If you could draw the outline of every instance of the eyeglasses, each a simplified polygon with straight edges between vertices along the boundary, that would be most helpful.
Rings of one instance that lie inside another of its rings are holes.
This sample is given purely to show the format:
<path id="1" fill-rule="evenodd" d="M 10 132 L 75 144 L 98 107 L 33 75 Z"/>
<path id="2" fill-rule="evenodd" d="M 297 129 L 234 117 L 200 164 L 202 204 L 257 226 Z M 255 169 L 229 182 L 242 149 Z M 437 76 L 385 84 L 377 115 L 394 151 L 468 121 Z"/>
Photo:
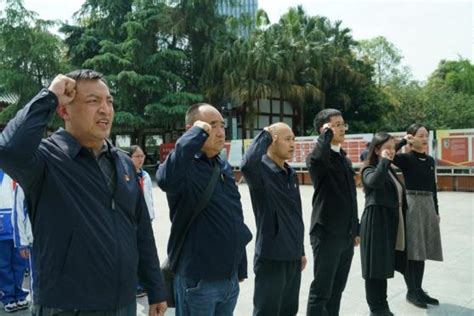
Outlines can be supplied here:
<path id="1" fill-rule="evenodd" d="M 339 123 L 334 124 L 335 127 L 339 129 L 344 128 L 342 129 L 347 130 L 349 129 L 349 125 L 345 123 L 341 123 L 337 122 Z"/>

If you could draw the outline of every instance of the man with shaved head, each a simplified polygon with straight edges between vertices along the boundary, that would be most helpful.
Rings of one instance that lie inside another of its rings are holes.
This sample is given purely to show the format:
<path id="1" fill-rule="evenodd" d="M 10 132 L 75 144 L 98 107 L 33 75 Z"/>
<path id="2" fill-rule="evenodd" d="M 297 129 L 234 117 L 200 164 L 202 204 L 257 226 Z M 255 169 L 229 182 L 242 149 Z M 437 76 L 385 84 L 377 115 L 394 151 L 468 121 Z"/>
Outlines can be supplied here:
<path id="1" fill-rule="evenodd" d="M 236 304 L 239 291 L 239 282 L 247 278 L 247 263 L 245 247 L 252 237 L 250 231 L 244 223 L 242 208 L 239 194 L 231 166 L 227 161 L 220 158 L 219 153 L 224 148 L 225 136 L 224 121 L 219 111 L 209 104 L 200 103 L 191 106 L 188 110 L 185 121 L 187 130 L 177 142 L 175 149 L 160 166 L 157 172 L 157 182 L 161 189 L 166 192 L 169 205 L 172 224 L 168 247 L 168 258 L 178 258 L 175 267 L 174 293 L 176 305 L 176 315 L 208 316 L 213 315 L 232 315 Z M 180 237 L 183 233 L 183 227 L 189 227 L 184 239 L 184 243 L 180 246 Z M 207 191 L 211 193 L 205 204 L 201 202 Z M 217 169 L 219 174 L 216 182 L 211 182 Z M 214 188 L 208 191 L 209 183 L 214 183 Z"/>
<path id="2" fill-rule="evenodd" d="M 301 274 L 306 265 L 303 242 L 304 232 L 301 201 L 298 180 L 295 170 L 285 162 L 293 157 L 295 137 L 290 127 L 284 123 L 275 123 L 262 131 L 254 140 L 246 152 L 242 162 L 241 169 L 249 186 L 252 204 L 257 226 L 257 233 L 254 262 L 255 282 L 253 316 L 285 316 L 296 315 L 298 311 Z"/>

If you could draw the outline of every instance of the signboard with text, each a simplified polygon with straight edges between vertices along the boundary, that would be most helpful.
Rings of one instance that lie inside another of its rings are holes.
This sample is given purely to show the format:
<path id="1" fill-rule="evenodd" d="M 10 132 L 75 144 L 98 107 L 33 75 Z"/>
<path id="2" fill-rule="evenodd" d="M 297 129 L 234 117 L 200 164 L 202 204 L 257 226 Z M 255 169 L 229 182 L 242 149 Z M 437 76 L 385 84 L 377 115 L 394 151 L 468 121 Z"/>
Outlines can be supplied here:
<path id="1" fill-rule="evenodd" d="M 437 130 L 438 164 L 442 166 L 474 166 L 474 129 L 460 129 L 456 130 Z"/>

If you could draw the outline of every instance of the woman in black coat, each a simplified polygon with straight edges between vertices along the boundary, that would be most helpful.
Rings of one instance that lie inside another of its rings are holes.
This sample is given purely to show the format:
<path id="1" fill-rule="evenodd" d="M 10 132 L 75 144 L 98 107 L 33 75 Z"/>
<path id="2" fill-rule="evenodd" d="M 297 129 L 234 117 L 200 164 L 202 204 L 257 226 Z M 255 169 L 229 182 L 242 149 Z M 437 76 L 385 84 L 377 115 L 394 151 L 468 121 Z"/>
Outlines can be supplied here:
<path id="1" fill-rule="evenodd" d="M 362 181 L 365 193 L 365 206 L 361 221 L 360 235 L 361 239 L 361 249 L 362 275 L 365 280 L 366 296 L 372 315 L 393 315 L 389 308 L 387 301 L 387 279 L 394 277 L 394 270 L 404 272 L 406 265 L 405 219 L 406 204 L 404 187 L 397 177 L 391 166 L 392 161 L 395 155 L 395 139 L 387 133 L 377 133 L 372 140 L 365 166 L 362 170 Z"/>

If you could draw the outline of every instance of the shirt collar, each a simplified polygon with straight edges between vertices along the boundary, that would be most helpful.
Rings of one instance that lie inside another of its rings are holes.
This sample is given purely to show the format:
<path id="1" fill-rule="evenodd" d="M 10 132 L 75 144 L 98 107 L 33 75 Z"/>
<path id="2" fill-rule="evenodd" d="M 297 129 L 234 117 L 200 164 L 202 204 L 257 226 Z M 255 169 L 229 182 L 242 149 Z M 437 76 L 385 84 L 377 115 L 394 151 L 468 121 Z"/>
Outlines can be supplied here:
<path id="1" fill-rule="evenodd" d="M 336 151 L 334 152 L 340 153 L 341 151 L 341 146 L 340 144 L 336 145 L 331 144 L 331 150 Z"/>

